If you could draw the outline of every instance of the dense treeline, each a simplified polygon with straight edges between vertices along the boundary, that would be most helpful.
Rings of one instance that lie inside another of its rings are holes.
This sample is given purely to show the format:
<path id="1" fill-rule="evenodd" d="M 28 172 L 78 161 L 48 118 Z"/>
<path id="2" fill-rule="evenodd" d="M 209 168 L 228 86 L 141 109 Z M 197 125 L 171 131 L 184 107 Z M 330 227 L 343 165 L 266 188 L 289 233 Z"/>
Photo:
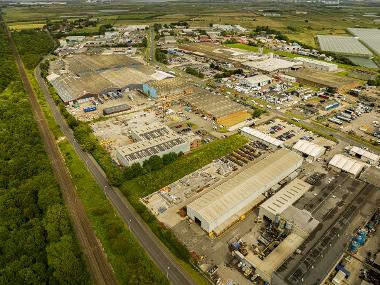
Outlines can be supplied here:
<path id="1" fill-rule="evenodd" d="M 15 68 L 13 55 L 8 47 L 8 43 L 7 38 L 5 34 L 1 32 L 1 25 L 0 28 L 0 92 L 2 92 L 8 85 L 13 79 L 13 77 L 16 71 Z"/>
<path id="2" fill-rule="evenodd" d="M 53 175 L 49 160 L 43 146 L 32 112 L 16 70 L 15 63 L 11 60 L 9 47 L 1 29 L 0 34 L 0 55 L 7 55 L 8 61 L 8 66 L 0 65 L 0 73 L 7 71 L 9 76 L 6 89 L 0 93 L 0 254 L 0 284 L 89 284 L 89 279 L 81 257 L 79 247 L 73 233 L 72 227 L 57 184 Z"/>
<path id="3" fill-rule="evenodd" d="M 204 78 L 204 74 L 200 71 L 196 69 L 191 67 L 187 67 L 185 70 L 185 72 L 192 75 L 200 78 Z"/>
<path id="4" fill-rule="evenodd" d="M 24 64 L 27 69 L 32 69 L 37 66 L 39 62 L 43 59 L 43 56 L 49 53 L 53 50 L 54 46 L 54 42 L 46 31 L 36 30 L 24 30 L 13 32 L 12 35 L 16 43 Z"/>

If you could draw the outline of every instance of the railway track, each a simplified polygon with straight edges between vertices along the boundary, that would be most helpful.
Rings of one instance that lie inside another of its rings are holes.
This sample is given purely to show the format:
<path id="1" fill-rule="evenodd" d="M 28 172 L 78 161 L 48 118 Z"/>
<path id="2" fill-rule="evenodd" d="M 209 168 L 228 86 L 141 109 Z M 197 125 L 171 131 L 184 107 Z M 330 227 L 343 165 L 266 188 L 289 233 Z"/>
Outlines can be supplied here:
<path id="1" fill-rule="evenodd" d="M 23 64 L 12 37 L 0 14 L 0 24 L 6 33 L 8 37 L 9 44 L 12 50 L 23 85 L 31 105 L 32 111 L 38 126 L 39 131 L 43 141 L 45 149 L 50 159 L 55 176 L 58 182 L 67 208 L 71 218 L 74 230 L 82 248 L 90 275 L 94 284 L 102 284 L 112 285 L 117 284 L 116 278 L 112 268 L 108 261 L 100 243 L 96 237 L 95 233 L 91 226 L 83 206 L 78 198 L 73 182 L 67 169 L 63 158 L 59 150 L 54 137 L 50 130 L 46 119 L 38 102 L 37 97 L 32 87 L 28 78 Z"/>

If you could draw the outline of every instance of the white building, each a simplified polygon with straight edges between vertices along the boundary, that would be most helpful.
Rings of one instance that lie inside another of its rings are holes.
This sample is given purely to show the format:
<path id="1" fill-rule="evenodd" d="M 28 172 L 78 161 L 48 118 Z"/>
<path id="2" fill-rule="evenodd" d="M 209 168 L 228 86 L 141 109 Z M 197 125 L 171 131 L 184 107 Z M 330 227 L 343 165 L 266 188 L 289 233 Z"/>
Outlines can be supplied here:
<path id="1" fill-rule="evenodd" d="M 303 155 L 306 156 L 306 160 L 309 162 L 313 162 L 324 154 L 326 150 L 325 147 L 316 144 L 308 141 L 306 140 L 299 140 L 292 148 L 299 152 Z"/>
<path id="2" fill-rule="evenodd" d="M 252 128 L 248 127 L 244 127 L 240 129 L 241 133 L 241 134 L 252 140 L 257 140 L 264 143 L 269 145 L 269 147 L 274 148 L 278 148 L 283 147 L 284 142 L 275 138 L 274 138 L 269 135 Z"/>
<path id="3" fill-rule="evenodd" d="M 249 61 L 243 62 L 243 65 L 247 67 L 262 71 L 262 72 L 271 73 L 290 70 L 291 68 L 302 65 L 298 62 L 295 62 L 283 59 L 273 57 L 273 55 L 270 55 L 269 58 L 262 60 L 253 61 Z"/>
<path id="4" fill-rule="evenodd" d="M 283 212 L 287 209 L 302 197 L 312 186 L 304 181 L 296 178 L 275 194 L 263 203 L 260 207 L 259 214 L 259 218 L 263 219 L 265 217 L 273 222 L 278 222 L 280 221 L 275 219 L 279 219 Z"/>
<path id="5" fill-rule="evenodd" d="M 157 155 L 161 157 L 165 154 L 173 152 L 178 153 L 182 152 L 185 153 L 190 151 L 190 142 L 177 134 L 165 125 L 157 123 L 133 129 L 130 134 L 136 142 L 116 149 L 116 157 L 121 164 L 128 167 L 135 163 L 139 163 L 141 164 L 152 156 Z"/>
<path id="6" fill-rule="evenodd" d="M 349 154 L 353 156 L 357 157 L 366 162 L 367 162 L 372 165 L 378 165 L 380 160 L 380 156 L 368 151 L 363 149 L 356 146 L 351 146 L 353 147 L 348 148 Z"/>
<path id="7" fill-rule="evenodd" d="M 355 177 L 359 176 L 361 172 L 362 172 L 366 165 L 365 163 L 359 161 L 346 156 L 341 154 L 337 154 L 330 160 L 329 165 L 331 166 L 336 170 L 346 172 L 354 176 Z"/>
<path id="8" fill-rule="evenodd" d="M 221 233 L 235 222 L 241 218 L 265 198 L 263 194 L 301 167 L 303 158 L 294 152 L 286 149 L 280 149 L 228 180 L 211 190 L 192 202 L 187 207 L 187 215 L 193 220 L 200 225 L 202 229 L 211 234 L 215 233 L 217 235 Z"/>
<path id="9" fill-rule="evenodd" d="M 317 60 L 312 59 L 303 57 L 296 57 L 295 60 L 302 63 L 304 67 L 320 71 L 331 72 L 335 72 L 338 70 L 338 66 L 335 64 Z"/>
<path id="10" fill-rule="evenodd" d="M 244 84 L 250 87 L 261 87 L 269 84 L 272 82 L 272 78 L 266 75 L 265 75 L 259 74 L 261 75 L 257 75 L 245 78 L 242 81 Z"/>

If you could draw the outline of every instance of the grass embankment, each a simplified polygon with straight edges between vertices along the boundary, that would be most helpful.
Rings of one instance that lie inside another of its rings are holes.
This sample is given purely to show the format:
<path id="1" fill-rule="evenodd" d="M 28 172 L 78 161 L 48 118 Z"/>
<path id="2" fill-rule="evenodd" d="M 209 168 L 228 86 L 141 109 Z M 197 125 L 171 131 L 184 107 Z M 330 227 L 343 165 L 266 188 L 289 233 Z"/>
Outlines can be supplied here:
<path id="1" fill-rule="evenodd" d="M 164 275 L 158 269 L 148 257 L 143 249 L 138 243 L 121 219 L 115 212 L 112 206 L 87 169 L 67 140 L 59 142 L 59 146 L 77 189 L 77 192 L 85 208 L 87 216 L 88 216 L 97 236 L 101 241 L 110 262 L 121 284 L 169 284 Z"/>
<path id="2" fill-rule="evenodd" d="M 278 51 L 263 47 L 263 52 L 264 54 L 271 53 L 271 52 L 278 55 L 286 57 L 293 58 L 303 56 L 301 55 L 300 55 L 284 51 Z M 238 43 L 234 43 L 236 44 L 224 44 L 227 46 L 233 48 L 237 48 L 253 52 L 257 52 L 259 51 L 259 47 L 255 46 L 252 46 L 244 44 Z"/>

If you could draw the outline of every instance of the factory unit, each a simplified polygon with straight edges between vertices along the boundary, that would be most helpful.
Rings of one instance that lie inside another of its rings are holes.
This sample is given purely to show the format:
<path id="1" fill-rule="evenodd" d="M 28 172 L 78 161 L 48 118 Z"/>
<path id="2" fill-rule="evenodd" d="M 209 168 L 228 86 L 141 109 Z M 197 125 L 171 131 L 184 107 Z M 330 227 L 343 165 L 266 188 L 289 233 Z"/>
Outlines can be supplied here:
<path id="1" fill-rule="evenodd" d="M 123 112 L 126 111 L 131 110 L 131 106 L 130 106 L 127 104 L 122 104 L 118 105 L 106 108 L 103 109 L 103 115 L 110 115 Z"/>
<path id="2" fill-rule="evenodd" d="M 358 177 L 363 170 L 365 168 L 366 164 L 357 160 L 353 159 L 341 154 L 337 154 L 330 160 L 329 164 L 332 168 L 338 172 L 342 172 L 340 171 L 346 172 L 350 174 L 355 177 Z"/>
<path id="3" fill-rule="evenodd" d="M 235 125 L 245 121 L 251 118 L 251 114 L 247 110 L 247 108 L 223 96 L 217 95 L 210 92 L 206 90 L 200 89 L 199 92 L 192 94 L 188 96 L 183 96 L 181 99 L 190 107 L 195 111 L 199 111 L 210 117 L 214 120 L 221 126 L 228 128 Z"/>
<path id="4" fill-rule="evenodd" d="M 372 165 L 378 165 L 380 160 L 380 156 L 363 149 L 356 146 L 351 146 L 353 147 L 346 147 L 346 149 L 350 155 L 354 156 Z"/>
<path id="5" fill-rule="evenodd" d="M 189 94 L 193 92 L 193 89 L 187 81 L 176 77 L 174 78 L 169 78 L 161 80 L 148 82 L 143 85 L 143 92 L 148 95 L 152 98 L 156 99 L 157 98 L 161 98 L 166 96 L 170 96 L 184 94 Z"/>
<path id="6" fill-rule="evenodd" d="M 190 142 L 177 134 L 165 125 L 159 123 L 155 123 L 150 125 L 145 126 L 131 130 L 131 136 L 137 142 L 121 147 L 117 148 L 116 153 L 117 158 L 120 164 L 128 167 L 135 163 L 139 163 L 141 164 L 152 156 L 157 155 L 161 157 L 165 154 L 172 152 L 178 153 L 182 152 L 185 153 L 190 151 Z"/>
<path id="7" fill-rule="evenodd" d="M 256 75 L 254 76 L 248 77 L 243 79 L 242 82 L 244 84 L 250 87 L 261 87 L 269 84 L 272 82 L 272 78 L 266 75 Z"/>
<path id="8" fill-rule="evenodd" d="M 304 156 L 306 157 L 306 161 L 310 162 L 314 162 L 316 160 L 324 154 L 326 150 L 325 147 L 317 145 L 317 144 L 310 142 L 306 140 L 299 140 L 293 147 L 293 149 L 300 153 Z"/>
<path id="9" fill-rule="evenodd" d="M 259 209 L 259 218 L 264 219 L 266 218 L 272 222 L 279 222 L 281 215 L 286 209 L 292 205 L 304 195 L 312 186 L 304 181 L 296 178 L 263 203 Z"/>
<path id="10" fill-rule="evenodd" d="M 283 141 L 276 139 L 269 135 L 252 128 L 248 127 L 244 127 L 240 129 L 241 134 L 252 140 L 259 141 L 268 145 L 273 149 L 275 149 L 283 147 Z"/>
<path id="11" fill-rule="evenodd" d="M 187 206 L 187 215 L 199 225 L 200 227 L 211 235 L 215 234 L 218 235 L 223 232 L 230 226 L 265 199 L 263 194 L 300 168 L 304 159 L 294 152 L 286 149 L 281 149 L 272 154 L 255 164 L 244 170 L 232 178 L 226 181 L 195 200 Z"/>
<path id="12" fill-rule="evenodd" d="M 300 62 L 302 63 L 304 67 L 321 71 L 328 72 L 335 72 L 338 70 L 338 66 L 335 64 L 317 60 L 312 59 L 304 57 L 295 57 L 297 58 L 293 58 L 298 62 Z"/>
<path id="13" fill-rule="evenodd" d="M 259 218 L 263 219 L 266 223 L 269 223 L 280 232 L 285 234 L 286 237 L 266 256 L 260 258 L 255 251 L 249 251 L 246 256 L 239 256 L 242 261 L 254 268 L 256 273 L 265 281 L 271 283 L 273 274 L 303 243 L 316 227 L 318 226 L 319 222 L 313 218 L 310 212 L 296 208 L 292 205 L 303 196 L 312 186 L 309 184 L 299 179 L 295 179 L 263 203 L 260 207 L 259 214 Z"/>
<path id="14" fill-rule="evenodd" d="M 268 73 L 273 73 L 287 71 L 293 68 L 297 68 L 301 67 L 301 64 L 296 62 L 290 61 L 283 59 L 273 57 L 273 54 L 270 54 L 269 57 L 263 60 L 258 60 L 242 62 L 244 63 L 242 64 L 248 68 L 252 68 L 256 70 L 260 70 L 261 72 Z"/>

